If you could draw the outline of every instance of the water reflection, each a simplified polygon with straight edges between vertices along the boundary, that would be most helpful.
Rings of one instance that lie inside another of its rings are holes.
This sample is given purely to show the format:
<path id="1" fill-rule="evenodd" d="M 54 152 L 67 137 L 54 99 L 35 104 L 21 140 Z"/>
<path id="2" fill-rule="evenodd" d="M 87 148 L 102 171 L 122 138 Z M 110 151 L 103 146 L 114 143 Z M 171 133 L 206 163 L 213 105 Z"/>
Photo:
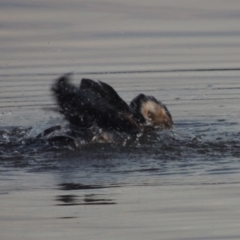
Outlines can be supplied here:
<path id="1" fill-rule="evenodd" d="M 86 205 L 109 205 L 116 204 L 116 201 L 110 198 L 108 194 L 86 194 L 82 196 L 80 195 L 60 195 L 56 196 L 56 201 L 61 203 L 58 203 L 57 206 L 67 206 Z"/>
<path id="2" fill-rule="evenodd" d="M 100 193 L 95 193 L 98 192 L 92 193 L 86 193 L 86 190 L 97 190 L 107 188 L 106 186 L 102 185 L 91 185 L 72 183 L 62 183 L 58 185 L 61 191 L 74 191 L 75 194 L 65 194 L 57 195 L 55 199 L 58 203 L 57 202 L 57 206 L 64 206 L 85 205 L 101 205 L 116 204 L 116 202 L 112 197 L 110 194 Z"/>

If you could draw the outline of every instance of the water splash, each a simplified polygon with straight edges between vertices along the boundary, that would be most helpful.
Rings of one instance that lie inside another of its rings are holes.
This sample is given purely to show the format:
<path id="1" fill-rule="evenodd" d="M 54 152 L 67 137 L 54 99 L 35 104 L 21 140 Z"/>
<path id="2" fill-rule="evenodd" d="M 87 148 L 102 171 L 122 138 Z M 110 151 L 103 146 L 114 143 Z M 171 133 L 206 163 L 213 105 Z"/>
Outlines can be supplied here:
<path id="1" fill-rule="evenodd" d="M 111 143 L 93 142 L 91 140 L 97 129 L 75 129 L 62 121 L 58 122 L 54 120 L 43 124 L 37 125 L 30 128 L 15 127 L 11 128 L 0 129 L 0 165 L 6 167 L 21 168 L 25 168 L 29 171 L 39 171 L 44 172 L 48 171 L 71 172 L 75 176 L 74 172 L 87 181 L 89 173 L 91 175 L 91 179 L 98 178 L 108 181 L 113 178 L 120 177 L 123 182 L 126 176 L 133 178 L 149 175 L 154 176 L 177 174 L 194 175 L 211 174 L 235 173 L 240 171 L 239 163 L 240 149 L 239 133 L 235 130 L 238 125 L 224 122 L 218 122 L 218 125 L 212 125 L 196 122 L 192 122 L 184 123 L 178 122 L 175 129 L 171 131 L 148 131 L 134 135 L 116 133 L 116 141 Z M 219 131 L 226 129 L 226 124 L 232 128 L 232 131 Z"/>

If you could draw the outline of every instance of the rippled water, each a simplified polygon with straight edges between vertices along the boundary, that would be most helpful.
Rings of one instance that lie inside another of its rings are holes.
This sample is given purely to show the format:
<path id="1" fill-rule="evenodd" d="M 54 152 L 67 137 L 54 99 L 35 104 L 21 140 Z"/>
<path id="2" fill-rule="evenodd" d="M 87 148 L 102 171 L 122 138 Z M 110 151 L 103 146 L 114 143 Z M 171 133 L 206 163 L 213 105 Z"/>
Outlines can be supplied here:
<path id="1" fill-rule="evenodd" d="M 238 194 L 240 165 L 239 134 L 240 44 L 239 40 L 240 8 L 238 1 L 232 1 L 230 5 L 224 1 L 120 1 L 69 1 L 65 3 L 44 1 L 38 2 L 26 0 L 19 2 L 10 0 L 0 2 L 0 85 L 0 190 L 2 215 L 0 231 L 6 239 L 13 239 L 17 236 L 23 239 L 43 238 L 54 239 L 79 239 L 79 221 L 84 239 L 100 239 L 147 238 L 157 239 L 160 234 L 166 239 L 220 239 L 239 238 L 238 215 Z M 81 78 L 101 79 L 114 87 L 123 99 L 129 102 L 139 93 L 153 95 L 167 105 L 176 126 L 170 131 L 154 131 L 136 136 L 122 136 L 114 143 L 89 143 L 86 131 L 71 132 L 69 127 L 59 114 L 54 111 L 55 103 L 49 91 L 54 80 L 65 72 L 74 72 L 74 83 L 78 84 Z M 91 206 L 86 213 L 80 205 Z M 24 231 L 31 225 L 32 233 Z M 14 232 L 10 224 L 18 228 Z M 172 232 L 172 222 L 175 227 Z"/>
<path id="2" fill-rule="evenodd" d="M 90 138 L 86 136 L 86 132 L 79 131 L 73 134 L 65 121 L 56 113 L 51 110 L 55 103 L 50 97 L 51 76 L 46 76 L 50 79 L 42 82 L 42 87 L 46 88 L 46 92 L 38 90 L 40 98 L 35 105 L 35 96 L 29 89 L 23 97 L 13 95 L 5 105 L 9 104 L 11 111 L 2 113 L 2 121 L 7 124 L 1 128 L 1 144 L 2 166 L 18 167 L 23 166 L 34 171 L 50 171 L 54 169 L 59 172 L 72 169 L 83 174 L 87 171 L 93 173 L 94 177 L 80 180 L 94 183 L 97 175 L 104 183 L 115 184 L 120 180 L 131 183 L 131 178 L 140 182 L 145 181 L 143 176 L 174 174 L 193 175 L 228 173 L 235 173 L 239 171 L 239 134 L 238 130 L 239 126 L 237 105 L 232 103 L 240 100 L 237 93 L 239 85 L 237 78 L 237 71 L 226 72 L 222 71 L 222 77 L 210 72 L 204 73 L 187 72 L 182 76 L 178 77 L 176 73 L 169 73 L 173 78 L 165 79 L 156 80 L 157 73 L 112 74 L 105 78 L 117 79 L 116 90 L 121 84 L 120 93 L 124 99 L 129 100 L 142 91 L 156 96 L 166 103 L 174 118 L 175 126 L 172 131 L 152 131 L 135 137 L 129 136 L 123 136 L 113 144 L 88 143 Z M 24 87 L 31 88 L 27 83 L 22 82 Z M 118 75 L 122 76 L 122 85 Z M 111 181 L 107 180 L 111 174 Z M 46 98 L 47 104 L 43 103 Z M 29 104 L 23 103 L 28 100 Z M 22 105 L 19 110 L 18 104 Z M 147 74 L 149 78 L 146 82 Z"/>

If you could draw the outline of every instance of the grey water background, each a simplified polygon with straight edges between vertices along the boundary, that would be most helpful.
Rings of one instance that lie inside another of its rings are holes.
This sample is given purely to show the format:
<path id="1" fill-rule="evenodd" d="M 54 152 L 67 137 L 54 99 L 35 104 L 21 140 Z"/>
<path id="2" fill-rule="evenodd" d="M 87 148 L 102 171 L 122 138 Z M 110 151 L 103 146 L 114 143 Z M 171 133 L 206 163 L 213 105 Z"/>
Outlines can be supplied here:
<path id="1" fill-rule="evenodd" d="M 240 239 L 239 189 L 240 185 L 239 115 L 240 5 L 239 1 L 106 1 L 22 1 L 0 1 L 0 127 L 0 239 L 194 239 Z M 154 96 L 165 103 L 173 116 L 175 127 L 172 131 L 165 131 L 143 136 L 131 143 L 101 144 L 84 144 L 80 138 L 72 142 L 53 141 L 47 136 L 38 137 L 47 128 L 66 124 L 61 116 L 50 110 L 56 106 L 49 91 L 55 78 L 66 72 L 74 72 L 73 81 L 77 85 L 82 77 L 100 79 L 112 85 L 127 102 L 141 92 Z"/>

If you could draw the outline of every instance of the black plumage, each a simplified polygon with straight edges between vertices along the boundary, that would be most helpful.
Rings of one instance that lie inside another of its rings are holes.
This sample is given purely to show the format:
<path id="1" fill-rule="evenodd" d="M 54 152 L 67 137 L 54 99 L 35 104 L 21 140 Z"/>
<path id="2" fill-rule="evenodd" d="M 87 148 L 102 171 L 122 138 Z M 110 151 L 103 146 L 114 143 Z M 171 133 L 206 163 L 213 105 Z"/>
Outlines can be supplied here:
<path id="1" fill-rule="evenodd" d="M 65 117 L 71 124 L 81 128 L 89 128 L 93 126 L 96 126 L 103 129 L 130 132 L 136 132 L 143 128 L 144 126 L 161 127 L 169 129 L 173 126 L 172 118 L 170 113 L 162 103 L 151 96 L 146 96 L 143 94 L 138 95 L 129 105 L 124 101 L 110 85 L 100 81 L 94 81 L 90 79 L 82 79 L 79 87 L 76 86 L 70 83 L 70 74 L 66 74 L 57 79 L 52 87 L 52 91 L 59 107 L 59 112 L 65 116 Z M 151 118 L 151 113 L 153 117 Z"/>

